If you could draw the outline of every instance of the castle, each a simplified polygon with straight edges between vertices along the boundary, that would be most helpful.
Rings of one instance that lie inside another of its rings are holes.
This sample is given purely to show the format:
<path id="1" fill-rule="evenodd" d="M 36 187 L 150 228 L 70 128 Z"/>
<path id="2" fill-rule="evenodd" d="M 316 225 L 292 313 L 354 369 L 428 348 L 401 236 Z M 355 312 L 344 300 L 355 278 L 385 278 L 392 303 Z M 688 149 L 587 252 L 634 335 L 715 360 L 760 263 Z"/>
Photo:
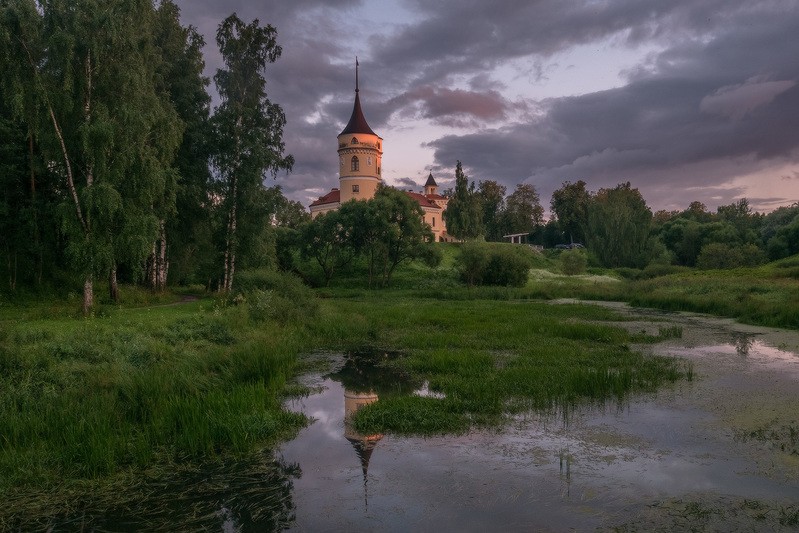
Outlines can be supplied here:
<path id="1" fill-rule="evenodd" d="M 348 123 L 338 137 L 339 173 L 339 188 L 335 188 L 309 205 L 312 218 L 326 212 L 338 209 L 342 203 L 352 200 L 367 200 L 373 198 L 378 187 L 382 183 L 381 166 L 383 151 L 383 139 L 370 128 L 362 112 L 359 95 L 358 65 L 356 60 L 356 78 L 354 107 Z M 424 193 L 405 191 L 408 196 L 418 203 L 423 212 L 424 221 L 429 225 L 433 233 L 435 241 L 450 241 L 454 239 L 447 234 L 443 214 L 446 209 L 448 198 L 438 194 L 438 187 L 431 172 L 424 186 Z"/>

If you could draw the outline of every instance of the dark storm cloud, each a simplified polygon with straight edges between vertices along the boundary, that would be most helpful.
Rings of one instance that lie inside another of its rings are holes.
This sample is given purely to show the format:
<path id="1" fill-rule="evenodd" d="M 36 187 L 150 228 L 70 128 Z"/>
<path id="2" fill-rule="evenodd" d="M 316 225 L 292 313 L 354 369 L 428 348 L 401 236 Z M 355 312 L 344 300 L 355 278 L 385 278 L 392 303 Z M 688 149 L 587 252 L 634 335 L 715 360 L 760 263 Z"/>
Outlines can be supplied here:
<path id="1" fill-rule="evenodd" d="M 565 180 L 585 179 L 593 189 L 629 180 L 644 190 L 645 197 L 653 204 L 667 203 L 676 195 L 684 195 L 685 187 L 701 184 L 704 188 L 722 184 L 741 171 L 754 172 L 776 159 L 799 160 L 799 75 L 799 10 L 764 9 L 756 13 L 748 6 L 724 15 L 724 28 L 717 28 L 706 38 L 680 42 L 659 55 L 652 65 L 630 74 L 631 83 L 621 88 L 544 102 L 546 112 L 537 120 L 461 136 L 447 136 L 431 143 L 436 150 L 436 163 L 443 166 L 460 157 L 476 177 L 498 178 L 508 183 L 526 179 L 539 186 L 545 198 Z M 730 199 L 731 188 L 706 193 L 714 205 Z M 701 162 L 712 162 L 729 173 L 711 173 Z M 701 175 L 688 171 L 692 165 L 705 168 Z M 766 7 L 783 7 L 786 3 L 768 3 Z M 664 179 L 670 186 L 659 186 Z"/>
<path id="2" fill-rule="evenodd" d="M 563 180 L 585 179 L 593 189 L 631 180 L 654 207 L 673 205 L 689 194 L 711 206 L 726 203 L 743 190 L 723 186 L 732 176 L 758 171 L 771 161 L 796 162 L 799 158 L 799 11 L 796 0 L 655 0 L 561 1 L 408 0 L 406 4 L 417 16 L 414 22 L 373 30 L 373 38 L 359 48 L 347 35 L 364 4 L 357 0 L 240 1 L 181 0 L 184 22 L 196 25 L 206 36 L 209 74 L 219 65 L 213 38 L 217 23 L 234 10 L 245 20 L 256 18 L 276 26 L 284 54 L 267 72 L 269 96 L 287 111 L 286 145 L 297 161 L 293 173 L 277 181 L 297 199 L 312 199 L 337 184 L 335 138 L 352 110 L 353 55 L 361 55 L 361 97 L 367 119 L 375 131 L 389 131 L 407 119 L 474 130 L 469 134 L 444 136 L 429 143 L 435 150 L 434 172 L 449 178 L 456 160 L 462 160 L 474 179 L 498 179 L 510 188 L 524 179 L 538 186 L 543 202 Z M 649 60 L 623 73 L 629 83 L 623 87 L 579 96 L 510 103 L 501 95 L 506 86 L 489 71 L 513 59 L 524 59 L 531 82 L 544 79 L 555 65 L 550 56 L 573 46 L 609 40 L 619 46 L 655 45 Z"/>

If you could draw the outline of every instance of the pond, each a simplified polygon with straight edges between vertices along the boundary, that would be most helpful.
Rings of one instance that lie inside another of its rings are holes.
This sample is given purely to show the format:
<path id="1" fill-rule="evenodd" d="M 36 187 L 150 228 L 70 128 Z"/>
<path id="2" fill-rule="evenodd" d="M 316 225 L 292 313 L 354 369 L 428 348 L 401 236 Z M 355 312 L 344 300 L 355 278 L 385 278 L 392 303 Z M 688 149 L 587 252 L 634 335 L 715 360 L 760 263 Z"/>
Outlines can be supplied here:
<path id="1" fill-rule="evenodd" d="M 631 316 L 617 324 L 636 332 L 657 331 L 666 320 L 683 328 L 682 338 L 641 349 L 689 358 L 695 365 L 696 377 L 651 394 L 635 396 L 625 404 L 579 409 L 565 422 L 561 416 L 528 414 L 497 430 L 473 431 L 464 435 L 427 438 L 358 434 L 348 422 L 348 414 L 398 389 L 429 395 L 424 383 L 411 383 L 399 374 L 382 375 L 362 357 L 343 358 L 344 367 L 332 374 L 305 376 L 316 393 L 290 403 L 289 408 L 305 413 L 315 421 L 278 451 L 280 461 L 298 464 L 302 473 L 293 483 L 294 520 L 290 527 L 300 531 L 334 530 L 385 531 L 432 530 L 584 530 L 600 528 L 663 529 L 698 526 L 713 529 L 789 528 L 799 523 L 799 335 L 699 316 L 619 309 Z"/>

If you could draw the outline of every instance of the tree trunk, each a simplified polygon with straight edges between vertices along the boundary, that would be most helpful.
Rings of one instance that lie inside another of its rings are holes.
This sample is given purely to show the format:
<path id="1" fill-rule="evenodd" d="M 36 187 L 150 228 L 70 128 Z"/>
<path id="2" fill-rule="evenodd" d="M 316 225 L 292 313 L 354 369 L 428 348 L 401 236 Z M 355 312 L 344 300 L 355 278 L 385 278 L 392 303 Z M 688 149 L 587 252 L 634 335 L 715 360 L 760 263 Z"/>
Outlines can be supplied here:
<path id="1" fill-rule="evenodd" d="M 153 291 L 160 292 L 165 291 L 168 271 L 168 263 L 166 257 L 167 244 L 166 243 L 166 237 L 165 220 L 160 220 L 159 225 L 158 236 L 156 240 L 153 244 L 151 255 L 148 259 L 148 275 L 151 288 Z"/>
<path id="2" fill-rule="evenodd" d="M 11 249 L 7 247 L 7 262 L 9 277 L 9 288 L 11 292 L 14 292 L 16 288 L 17 278 L 17 255 L 16 251 L 12 253 Z M 13 262 L 12 259 L 12 254 L 13 256 Z"/>
<path id="3" fill-rule="evenodd" d="M 117 268 L 115 262 L 110 269 L 109 278 L 109 293 L 111 300 L 115 303 L 119 303 L 119 291 L 117 279 Z"/>
<path id="4" fill-rule="evenodd" d="M 83 299 L 83 315 L 88 316 L 92 310 L 94 301 L 93 296 L 93 281 L 92 274 L 87 274 L 84 282 Z"/>
<path id="5" fill-rule="evenodd" d="M 147 259 L 146 266 L 146 276 L 151 290 L 156 292 L 157 286 L 157 274 L 156 270 L 157 252 L 157 240 L 153 241 L 151 253 Z"/>
<path id="6" fill-rule="evenodd" d="M 35 280 L 37 285 L 41 285 L 43 266 L 43 254 L 42 247 L 40 243 L 40 237 L 38 221 L 38 210 L 36 194 L 36 180 L 34 162 L 34 144 L 33 133 L 29 131 L 29 166 L 30 180 L 31 200 L 34 244 L 36 260 L 35 271 Z"/>
<path id="7" fill-rule="evenodd" d="M 237 212 L 237 180 L 234 175 L 231 179 L 231 206 L 230 210 L 225 255 L 225 261 L 223 290 L 229 293 L 232 289 L 234 272 L 235 272 L 236 250 Z"/>
<path id="8" fill-rule="evenodd" d="M 164 291 L 166 288 L 168 270 L 167 253 L 166 255 L 167 247 L 167 238 L 165 224 L 165 220 L 160 220 L 160 249 L 159 254 L 158 285 L 159 291 Z"/>

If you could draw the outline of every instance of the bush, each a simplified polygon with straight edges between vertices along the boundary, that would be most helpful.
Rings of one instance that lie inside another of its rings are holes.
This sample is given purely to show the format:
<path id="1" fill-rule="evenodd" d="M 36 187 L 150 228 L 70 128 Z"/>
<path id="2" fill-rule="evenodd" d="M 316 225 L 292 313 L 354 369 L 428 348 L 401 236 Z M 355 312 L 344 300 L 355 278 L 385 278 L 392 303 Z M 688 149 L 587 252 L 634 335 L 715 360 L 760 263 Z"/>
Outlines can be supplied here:
<path id="1" fill-rule="evenodd" d="M 565 274 L 570 276 L 584 273 L 586 271 L 587 263 L 587 257 L 581 250 L 573 249 L 561 253 L 559 258 L 561 271 Z"/>
<path id="2" fill-rule="evenodd" d="M 456 259 L 456 267 L 460 274 L 462 280 L 469 285 L 490 285 L 522 287 L 526 284 L 531 263 L 531 251 L 521 246 L 503 244 L 502 245 L 472 242 L 463 246 L 460 254 Z"/>
<path id="3" fill-rule="evenodd" d="M 255 321 L 263 321 L 269 319 L 284 323 L 314 316 L 318 313 L 318 303 L 312 290 L 308 287 L 297 277 L 291 274 L 270 270 L 256 270 L 238 273 L 233 296 L 233 301 L 243 301 L 247 303 L 249 317 Z"/>
<path id="4" fill-rule="evenodd" d="M 651 263 L 641 273 L 639 277 L 642 279 L 649 279 L 688 271 L 691 268 L 683 266 L 669 264 Z"/>
<path id="5" fill-rule="evenodd" d="M 697 259 L 697 267 L 701 269 L 727 269 L 756 266 L 765 262 L 766 258 L 764 252 L 754 244 L 748 244 L 736 247 L 732 247 L 723 243 L 710 243 L 703 246 Z"/>
<path id="6" fill-rule="evenodd" d="M 484 276 L 489 260 L 489 256 L 488 247 L 483 244 L 472 242 L 463 245 L 461 252 L 455 259 L 456 268 L 459 272 L 461 279 L 470 286 L 478 285 L 482 285 Z"/>

